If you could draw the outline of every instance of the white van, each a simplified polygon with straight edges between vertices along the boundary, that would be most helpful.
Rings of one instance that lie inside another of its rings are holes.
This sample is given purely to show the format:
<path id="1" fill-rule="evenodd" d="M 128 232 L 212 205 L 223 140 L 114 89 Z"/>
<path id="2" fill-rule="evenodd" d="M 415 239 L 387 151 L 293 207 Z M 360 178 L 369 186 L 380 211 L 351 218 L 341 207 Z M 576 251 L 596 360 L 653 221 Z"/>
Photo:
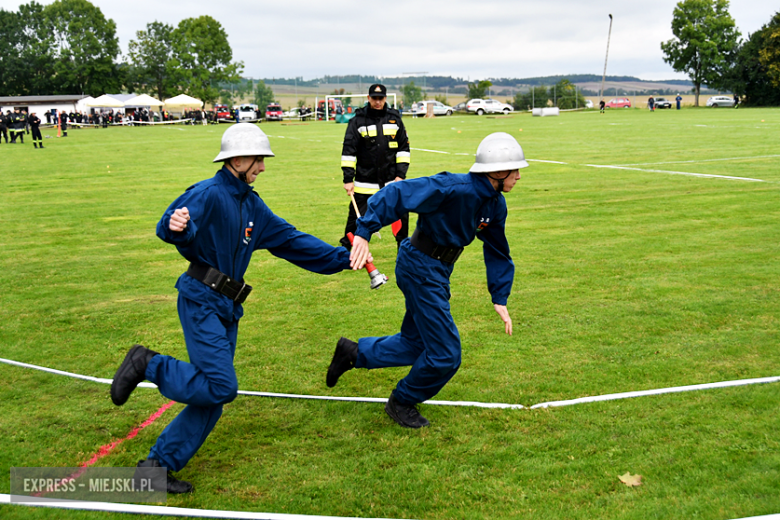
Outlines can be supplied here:
<path id="1" fill-rule="evenodd" d="M 239 121 L 253 121 L 258 119 L 257 112 L 258 106 L 254 104 L 248 104 L 244 105 L 240 105 L 238 108 L 238 115 Z"/>

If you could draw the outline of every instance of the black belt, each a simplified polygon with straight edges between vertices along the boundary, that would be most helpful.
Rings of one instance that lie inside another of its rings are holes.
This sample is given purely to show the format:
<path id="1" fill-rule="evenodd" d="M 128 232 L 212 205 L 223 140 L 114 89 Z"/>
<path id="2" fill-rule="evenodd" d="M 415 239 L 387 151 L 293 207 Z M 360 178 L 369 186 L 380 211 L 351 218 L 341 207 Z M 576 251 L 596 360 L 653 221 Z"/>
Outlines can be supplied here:
<path id="1" fill-rule="evenodd" d="M 438 245 L 429 237 L 422 232 L 418 226 L 414 232 L 410 239 L 411 244 L 425 254 L 433 258 L 449 264 L 454 264 L 462 253 L 464 249 L 463 247 L 449 247 Z"/>
<path id="2" fill-rule="evenodd" d="M 244 302 L 252 290 L 252 287 L 240 281 L 232 279 L 223 273 L 207 265 L 191 263 L 186 273 L 193 278 L 203 283 L 219 293 L 225 295 L 236 303 L 241 304 Z"/>

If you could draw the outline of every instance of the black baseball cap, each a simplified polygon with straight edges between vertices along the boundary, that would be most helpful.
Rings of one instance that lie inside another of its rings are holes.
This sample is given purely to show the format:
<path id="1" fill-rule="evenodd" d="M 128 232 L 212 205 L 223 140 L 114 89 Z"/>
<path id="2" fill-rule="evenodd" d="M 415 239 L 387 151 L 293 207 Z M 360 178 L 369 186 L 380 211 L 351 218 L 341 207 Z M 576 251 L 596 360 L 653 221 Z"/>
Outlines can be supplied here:
<path id="1" fill-rule="evenodd" d="M 371 97 L 386 97 L 387 91 L 386 86 L 379 84 L 372 84 L 369 88 L 368 95 Z"/>

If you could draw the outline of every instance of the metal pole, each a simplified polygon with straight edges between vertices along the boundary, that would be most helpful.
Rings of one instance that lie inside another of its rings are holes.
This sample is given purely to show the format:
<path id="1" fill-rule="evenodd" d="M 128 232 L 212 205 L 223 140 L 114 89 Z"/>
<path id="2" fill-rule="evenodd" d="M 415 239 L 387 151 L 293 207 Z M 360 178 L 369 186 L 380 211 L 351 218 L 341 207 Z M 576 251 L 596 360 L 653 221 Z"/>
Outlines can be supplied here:
<path id="1" fill-rule="evenodd" d="M 611 36 L 611 31 L 613 19 L 613 15 L 609 14 L 610 22 L 609 29 L 607 46 L 605 58 L 605 62 L 603 74 L 602 79 L 602 86 L 601 90 L 600 101 L 603 99 L 605 80 L 607 66 L 609 47 Z"/>

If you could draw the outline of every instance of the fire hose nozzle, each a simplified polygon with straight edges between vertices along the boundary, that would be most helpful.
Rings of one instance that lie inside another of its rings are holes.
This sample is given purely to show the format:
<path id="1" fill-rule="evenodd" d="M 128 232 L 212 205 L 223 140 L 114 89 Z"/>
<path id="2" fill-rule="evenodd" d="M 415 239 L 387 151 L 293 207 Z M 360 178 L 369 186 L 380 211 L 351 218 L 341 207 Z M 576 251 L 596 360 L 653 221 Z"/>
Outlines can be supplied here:
<path id="1" fill-rule="evenodd" d="M 379 270 L 374 267 L 373 270 L 369 270 L 370 282 L 370 289 L 376 289 L 388 282 L 388 278 L 386 276 L 379 272 Z"/>

